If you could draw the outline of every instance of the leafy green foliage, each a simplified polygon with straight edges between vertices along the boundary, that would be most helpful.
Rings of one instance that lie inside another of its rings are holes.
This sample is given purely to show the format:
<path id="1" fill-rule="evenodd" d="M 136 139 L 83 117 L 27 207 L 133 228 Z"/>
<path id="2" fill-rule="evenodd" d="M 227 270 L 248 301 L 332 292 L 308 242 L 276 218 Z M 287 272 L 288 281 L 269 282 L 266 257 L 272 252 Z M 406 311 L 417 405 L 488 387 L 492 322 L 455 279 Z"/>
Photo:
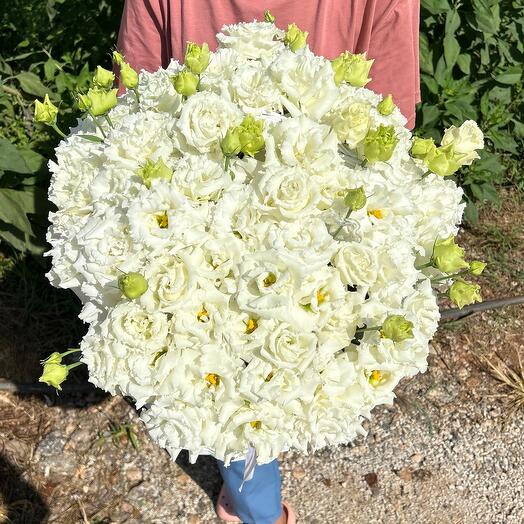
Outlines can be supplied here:
<path id="1" fill-rule="evenodd" d="M 466 218 L 475 223 L 478 219 L 477 202 L 500 203 L 496 184 L 515 184 L 520 190 L 524 189 L 523 161 L 524 137 L 524 101 L 523 78 L 524 46 L 524 5 L 521 0 L 422 0 L 420 47 L 422 103 L 417 110 L 417 133 L 440 140 L 442 129 L 469 119 L 476 119 L 486 136 L 486 148 L 481 155 L 481 159 L 459 173 L 456 180 L 464 189 L 467 203 Z"/>
<path id="2" fill-rule="evenodd" d="M 48 94 L 51 100 L 60 107 L 59 126 L 64 130 L 75 122 L 74 94 L 87 87 L 98 63 L 111 67 L 110 49 L 115 43 L 124 0 L 13 0 L 7 9 L 0 11 L 0 33 L 2 37 L 2 47 L 0 53 L 0 118 L 3 124 L 0 128 L 0 243 L 4 241 L 20 251 L 40 255 L 44 250 L 48 211 L 47 190 L 49 174 L 46 168 L 46 158 L 51 158 L 59 137 L 53 131 L 45 126 L 33 124 L 34 100 Z"/>

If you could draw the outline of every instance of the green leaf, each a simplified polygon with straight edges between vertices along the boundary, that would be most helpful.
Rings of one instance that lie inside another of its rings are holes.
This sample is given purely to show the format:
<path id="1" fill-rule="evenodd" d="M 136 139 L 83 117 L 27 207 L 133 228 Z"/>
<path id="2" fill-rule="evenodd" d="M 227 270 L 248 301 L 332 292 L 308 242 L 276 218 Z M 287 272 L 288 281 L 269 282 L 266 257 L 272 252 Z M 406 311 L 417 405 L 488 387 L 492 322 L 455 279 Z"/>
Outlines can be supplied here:
<path id="1" fill-rule="evenodd" d="M 36 74 L 26 71 L 16 74 L 15 78 L 19 81 L 21 89 L 26 93 L 40 97 L 44 97 L 46 94 L 51 93 L 49 89 L 43 85 L 40 79 Z"/>
<path id="2" fill-rule="evenodd" d="M 27 149 L 20 149 L 5 139 L 0 138 L 0 170 L 5 171 L 10 171 L 23 174 L 30 174 L 38 171 L 44 162 L 44 158 L 40 155 Z"/>
<path id="3" fill-rule="evenodd" d="M 453 35 L 460 25 L 461 19 L 460 21 L 460 16 L 456 8 L 448 11 L 446 17 L 445 27 L 445 31 L 446 35 Z"/>
<path id="4" fill-rule="evenodd" d="M 490 129 L 487 134 L 488 138 L 490 138 L 497 149 L 505 151 L 516 154 L 518 150 L 518 145 L 514 138 L 507 132 L 501 130 L 495 129 Z"/>
<path id="5" fill-rule="evenodd" d="M 444 53 L 445 59 L 447 66 L 451 69 L 455 64 L 460 53 L 460 46 L 456 38 L 452 35 L 446 34 L 443 41 L 444 49 Z"/>
<path id="6" fill-rule="evenodd" d="M 477 206 L 471 201 L 468 201 L 465 209 L 464 216 L 467 222 L 474 224 L 477 224 L 479 220 L 479 214 Z"/>
<path id="7" fill-rule="evenodd" d="M 419 42 L 419 57 L 420 67 L 421 71 L 429 74 L 433 75 L 434 71 L 433 62 L 433 52 L 429 45 L 429 42 L 427 36 L 421 32 Z"/>
<path id="8" fill-rule="evenodd" d="M 449 76 L 448 69 L 447 71 L 445 60 L 443 56 L 441 56 L 438 61 L 436 66 L 435 71 L 434 77 L 440 86 L 445 87 Z"/>
<path id="9" fill-rule="evenodd" d="M 486 34 L 494 34 L 498 32 L 500 27 L 500 10 L 498 1 L 491 6 L 487 0 L 472 0 L 472 2 L 474 13 L 473 27 Z"/>
<path id="10" fill-rule="evenodd" d="M 21 204 L 20 203 L 20 199 L 10 193 L 13 190 L 8 190 L 1 188 L 0 191 L 0 220 L 9 224 L 10 224 L 26 235 L 32 235 L 32 230 L 31 225 Z"/>
<path id="11" fill-rule="evenodd" d="M 467 54 L 460 54 L 457 58 L 457 64 L 462 72 L 467 75 L 471 74 L 470 73 L 471 67 L 471 55 Z"/>
<path id="12" fill-rule="evenodd" d="M 522 66 L 516 65 L 508 68 L 503 72 L 493 77 L 496 81 L 505 84 L 512 85 L 517 83 L 521 80 L 522 74 Z"/>
<path id="13" fill-rule="evenodd" d="M 435 79 L 431 76 L 426 74 L 421 74 L 421 80 L 431 93 L 436 94 L 438 94 L 440 90 L 438 84 Z"/>
<path id="14" fill-rule="evenodd" d="M 51 81 L 54 77 L 57 69 L 57 66 L 55 60 L 51 58 L 49 58 L 44 64 L 44 71 L 45 77 L 47 81 Z"/>
<path id="15" fill-rule="evenodd" d="M 438 14 L 442 13 L 447 12 L 450 8 L 449 4 L 447 0 L 421 0 L 421 4 L 423 8 L 427 10 L 432 14 Z"/>
<path id="16" fill-rule="evenodd" d="M 423 127 L 429 127 L 435 122 L 439 119 L 441 113 L 437 106 L 433 105 L 424 104 L 422 108 L 422 123 Z"/>

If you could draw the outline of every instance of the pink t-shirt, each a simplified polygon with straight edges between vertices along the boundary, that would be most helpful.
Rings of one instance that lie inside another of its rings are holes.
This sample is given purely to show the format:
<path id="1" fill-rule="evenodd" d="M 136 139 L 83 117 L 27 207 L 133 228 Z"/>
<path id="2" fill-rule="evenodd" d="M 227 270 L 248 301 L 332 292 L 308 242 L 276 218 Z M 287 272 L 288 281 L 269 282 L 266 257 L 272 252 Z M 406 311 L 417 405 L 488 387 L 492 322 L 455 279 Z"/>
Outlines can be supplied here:
<path id="1" fill-rule="evenodd" d="M 371 71 L 372 80 L 367 87 L 385 95 L 391 93 L 395 102 L 408 119 L 408 126 L 412 128 L 415 121 L 415 104 L 420 100 L 418 42 L 419 18 L 419 0 L 266 0 L 262 2 L 258 0 L 126 0 L 118 42 L 118 48 L 134 68 L 155 71 L 161 66 L 167 66 L 171 58 L 183 61 L 187 40 L 200 44 L 206 41 L 213 50 L 216 44 L 215 35 L 223 25 L 263 18 L 263 9 L 269 9 L 276 18 L 277 25 L 284 29 L 294 21 L 301 29 L 309 32 L 308 44 L 315 53 L 332 59 L 347 49 L 353 53 L 367 51 L 368 57 L 376 59 Z"/>

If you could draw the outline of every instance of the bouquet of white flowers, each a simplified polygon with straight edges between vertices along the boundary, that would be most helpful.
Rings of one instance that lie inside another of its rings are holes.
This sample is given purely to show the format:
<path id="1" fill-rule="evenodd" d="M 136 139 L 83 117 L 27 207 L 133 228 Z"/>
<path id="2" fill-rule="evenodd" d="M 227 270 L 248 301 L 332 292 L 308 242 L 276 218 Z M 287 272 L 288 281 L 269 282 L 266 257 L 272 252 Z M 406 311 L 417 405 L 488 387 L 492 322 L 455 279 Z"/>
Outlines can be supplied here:
<path id="1" fill-rule="evenodd" d="M 428 344 L 440 320 L 436 294 L 446 292 L 458 306 L 480 299 L 478 287 L 461 278 L 467 273 L 480 274 L 484 263 L 464 261 L 464 251 L 453 242 L 463 210 L 462 191 L 448 176 L 476 158 L 484 136 L 473 121 L 446 130 L 440 147 L 431 140 L 413 138 L 391 96 L 385 98 L 365 88 L 373 60 L 347 52 L 332 61 L 310 52 L 306 34 L 292 24 L 284 32 L 267 16 L 266 21 L 225 26 L 219 35 L 217 52 L 189 42 L 184 65 L 174 61 L 165 69 L 137 74 L 117 52 L 113 54 L 128 92 L 117 99 L 113 73 L 98 67 L 91 89 L 78 97 L 85 116 L 56 149 L 49 198 L 55 205 L 48 234 L 53 265 L 48 277 L 54 285 L 72 289 L 84 303 L 81 318 L 91 325 L 81 344 L 81 360 L 88 365 L 90 381 L 105 390 L 133 398 L 153 439 L 175 456 L 185 448 L 194 460 L 200 454 L 211 454 L 227 463 L 255 449 L 258 463 L 266 463 L 290 447 L 304 452 L 347 442 L 364 433 L 362 423 L 376 405 L 392 402 L 397 382 L 427 369 Z M 69 370 L 57 352 L 46 361 L 42 380 L 59 387 Z M 36 106 L 36 120 L 56 127 L 56 108 L 47 99 Z"/>

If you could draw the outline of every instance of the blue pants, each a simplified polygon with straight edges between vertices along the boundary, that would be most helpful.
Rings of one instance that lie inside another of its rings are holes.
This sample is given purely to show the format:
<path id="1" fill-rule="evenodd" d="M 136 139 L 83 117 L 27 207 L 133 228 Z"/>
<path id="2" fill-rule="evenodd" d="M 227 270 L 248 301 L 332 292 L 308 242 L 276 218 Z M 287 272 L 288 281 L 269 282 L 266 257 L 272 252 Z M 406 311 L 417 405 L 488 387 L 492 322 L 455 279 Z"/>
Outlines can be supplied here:
<path id="1" fill-rule="evenodd" d="M 281 480 L 278 461 L 275 460 L 267 464 L 256 466 L 253 478 L 244 483 L 241 493 L 239 489 L 243 479 L 245 461 L 234 461 L 226 468 L 223 462 L 217 460 L 218 466 L 234 510 L 244 524 L 274 524 L 282 512 L 281 487 Z"/>

